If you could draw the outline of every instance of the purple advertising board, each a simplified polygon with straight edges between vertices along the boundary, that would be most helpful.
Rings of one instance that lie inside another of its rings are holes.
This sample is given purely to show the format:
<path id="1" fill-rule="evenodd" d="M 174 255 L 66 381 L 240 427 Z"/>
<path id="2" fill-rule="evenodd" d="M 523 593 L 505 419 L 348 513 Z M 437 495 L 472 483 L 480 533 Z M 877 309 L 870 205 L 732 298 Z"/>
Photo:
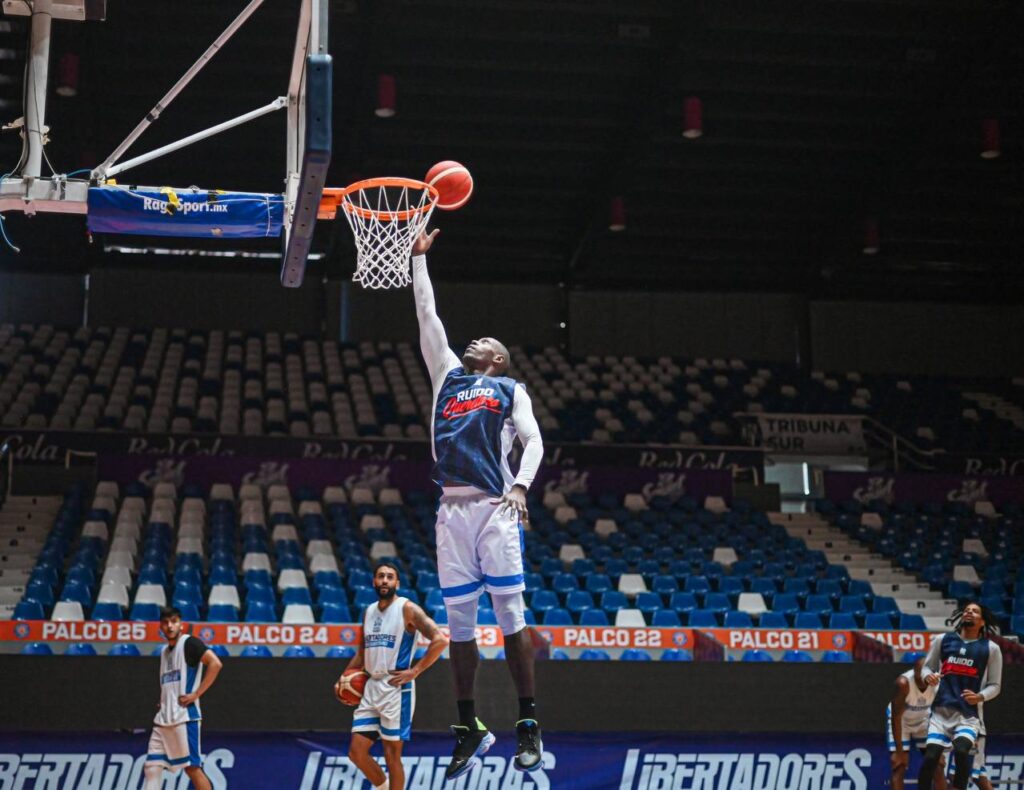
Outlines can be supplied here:
<path id="1" fill-rule="evenodd" d="M 866 504 L 875 501 L 893 502 L 900 501 L 918 504 L 957 502 L 973 507 L 974 502 L 985 500 L 999 506 L 1007 502 L 1024 503 L 1024 477 L 987 477 L 940 474 L 868 472 L 825 472 L 825 496 L 834 501 L 853 500 Z"/>

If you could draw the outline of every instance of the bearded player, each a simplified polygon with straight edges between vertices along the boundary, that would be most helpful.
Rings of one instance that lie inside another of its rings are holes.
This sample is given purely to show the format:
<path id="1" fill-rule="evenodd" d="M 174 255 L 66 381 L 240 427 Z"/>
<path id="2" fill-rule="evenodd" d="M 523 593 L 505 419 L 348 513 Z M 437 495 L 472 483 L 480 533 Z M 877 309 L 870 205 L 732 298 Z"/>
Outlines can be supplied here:
<path id="1" fill-rule="evenodd" d="M 457 741 L 446 774 L 449 780 L 465 774 L 496 739 L 476 716 L 474 684 L 480 657 L 475 639 L 478 598 L 487 589 L 504 639 L 506 659 L 519 699 L 515 768 L 528 772 L 541 768 L 543 749 L 535 705 L 533 644 L 525 622 L 522 520 L 527 515 L 526 495 L 543 457 L 542 438 L 525 387 L 505 375 L 510 363 L 507 347 L 491 337 L 470 341 L 461 360 L 450 350 L 445 329 L 437 314 L 432 286 L 427 271 L 426 255 L 439 231 L 420 234 L 412 249 L 413 286 L 422 352 L 433 385 L 434 411 L 432 423 L 433 479 L 443 489 L 436 524 L 438 571 L 450 629 L 450 651 L 460 723 L 451 727 Z M 518 474 L 511 473 L 508 457 L 517 436 L 524 446 Z"/>
<path id="2" fill-rule="evenodd" d="M 202 715 L 199 700 L 215 682 L 222 667 L 219 657 L 200 640 L 184 633 L 180 610 L 170 605 L 160 610 L 160 630 L 167 641 L 160 654 L 160 700 L 149 743 L 144 770 L 144 790 L 159 790 L 163 785 L 163 771 L 183 769 L 197 790 L 211 790 L 212 786 L 202 767 L 200 732 Z"/>
<path id="3" fill-rule="evenodd" d="M 448 644 L 447 638 L 417 604 L 399 595 L 400 573 L 396 565 L 383 559 L 376 567 L 372 581 L 379 600 L 367 606 L 362 620 L 363 634 L 358 650 L 345 669 L 363 668 L 369 675 L 362 697 L 354 714 L 349 759 L 361 770 L 375 790 L 405 790 L 405 775 L 401 759 L 403 742 L 410 740 L 415 701 L 414 680 L 435 662 Z M 430 641 L 427 651 L 415 665 L 411 664 L 417 633 Z M 378 737 L 382 740 L 387 776 L 369 752 Z M 341 700 L 341 677 L 335 685 L 335 694 Z"/>
<path id="4" fill-rule="evenodd" d="M 961 609 L 956 610 L 947 622 L 954 630 L 933 641 L 925 661 L 924 680 L 937 688 L 929 723 L 925 759 L 919 775 L 919 785 L 926 790 L 931 790 L 942 752 L 952 747 L 955 770 L 953 785 L 958 790 L 967 790 L 972 770 L 972 752 L 982 731 L 980 706 L 994 699 L 1000 692 L 1002 676 L 1002 655 L 999 646 L 987 637 L 995 631 L 995 620 L 991 612 L 977 602 L 970 602 Z"/>

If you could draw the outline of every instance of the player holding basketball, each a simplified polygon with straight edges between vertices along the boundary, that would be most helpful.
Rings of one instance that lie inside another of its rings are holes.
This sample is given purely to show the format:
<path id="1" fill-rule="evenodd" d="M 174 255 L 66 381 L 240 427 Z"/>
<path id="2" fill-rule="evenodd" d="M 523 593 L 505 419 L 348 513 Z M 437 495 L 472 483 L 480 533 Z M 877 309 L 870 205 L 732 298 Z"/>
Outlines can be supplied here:
<path id="1" fill-rule="evenodd" d="M 979 705 L 992 700 L 999 694 L 1002 676 L 1002 655 L 999 646 L 987 637 L 995 631 L 993 615 L 978 603 L 972 602 L 954 612 L 947 622 L 954 630 L 933 641 L 925 662 L 924 678 L 926 683 L 937 687 L 929 724 L 925 759 L 919 775 L 919 786 L 931 790 L 942 751 L 952 745 L 955 770 L 953 786 L 959 790 L 966 790 L 971 775 L 972 763 L 971 752 L 981 731 Z"/>
<path id="2" fill-rule="evenodd" d="M 403 742 L 410 740 L 415 701 L 414 679 L 437 661 L 449 642 L 446 637 L 418 605 L 397 594 L 400 586 L 400 573 L 397 565 L 383 560 L 375 568 L 373 583 L 379 600 L 366 608 L 363 618 L 363 639 L 356 654 L 350 661 L 345 670 L 363 668 L 369 675 L 361 700 L 354 713 L 349 758 L 362 772 L 375 790 L 404 790 L 405 776 L 401 760 Z M 417 632 L 430 641 L 426 654 L 412 667 L 411 662 Z M 369 752 L 378 736 L 382 741 L 387 771 L 387 776 Z M 340 698 L 340 677 L 334 693 Z"/>
<path id="3" fill-rule="evenodd" d="M 460 724 L 451 727 L 457 741 L 446 774 L 449 779 L 464 775 L 495 740 L 476 715 L 474 686 L 479 657 L 475 636 L 478 598 L 487 589 L 504 638 L 507 663 L 519 697 L 515 767 L 525 772 L 542 768 L 543 746 L 535 708 L 533 644 L 525 622 L 522 518 L 527 515 L 526 494 L 543 457 L 542 439 L 526 388 L 504 375 L 510 366 L 507 348 L 492 337 L 470 342 L 460 360 L 449 348 L 445 329 L 437 314 L 432 286 L 427 271 L 426 255 L 439 231 L 420 234 L 412 249 L 413 284 L 422 353 L 432 381 L 434 397 L 432 432 L 435 482 L 443 488 L 436 524 L 438 571 L 451 634 L 451 655 Z M 517 435 L 524 447 L 518 475 L 512 476 L 507 459 Z"/>
<path id="4" fill-rule="evenodd" d="M 163 786 L 163 769 L 176 771 L 183 768 L 196 790 L 211 790 L 212 786 L 203 770 L 200 742 L 201 715 L 199 699 L 214 683 L 223 667 L 219 657 L 197 638 L 184 633 L 180 611 L 175 607 L 162 607 L 160 614 L 160 629 L 167 641 L 160 654 L 160 701 L 147 751 L 144 773 L 144 790 L 160 790 Z"/>
<path id="5" fill-rule="evenodd" d="M 930 710 L 937 691 L 936 687 L 926 683 L 920 674 L 925 661 L 923 657 L 916 661 L 912 669 L 902 674 L 896 679 L 894 694 L 886 711 L 887 717 L 886 733 L 891 759 L 891 776 L 890 785 L 897 790 L 903 790 L 905 777 L 909 766 L 911 745 L 916 746 L 921 752 L 925 750 Z M 941 756 L 935 782 L 937 790 L 946 790 L 943 766 L 944 761 Z"/>

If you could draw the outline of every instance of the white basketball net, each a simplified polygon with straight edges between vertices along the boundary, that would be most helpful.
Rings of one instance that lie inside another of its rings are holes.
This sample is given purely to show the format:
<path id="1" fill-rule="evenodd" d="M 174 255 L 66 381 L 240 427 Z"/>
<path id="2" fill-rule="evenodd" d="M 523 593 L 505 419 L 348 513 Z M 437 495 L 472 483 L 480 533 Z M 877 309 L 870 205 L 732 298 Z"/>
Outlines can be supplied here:
<path id="1" fill-rule="evenodd" d="M 403 287 L 411 283 L 410 258 L 412 245 L 428 223 L 436 201 L 436 191 L 421 182 L 403 179 L 381 179 L 387 183 L 354 184 L 342 198 L 341 205 L 353 233 L 357 250 L 357 264 L 353 280 L 367 288 L 388 288 Z"/>

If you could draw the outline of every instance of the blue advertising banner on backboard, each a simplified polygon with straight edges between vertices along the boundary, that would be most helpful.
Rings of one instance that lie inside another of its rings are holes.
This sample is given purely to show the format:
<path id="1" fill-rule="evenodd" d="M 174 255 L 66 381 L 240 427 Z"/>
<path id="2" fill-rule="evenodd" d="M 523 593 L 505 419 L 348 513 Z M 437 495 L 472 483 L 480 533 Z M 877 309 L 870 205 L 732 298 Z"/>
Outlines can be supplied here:
<path id="1" fill-rule="evenodd" d="M 404 751 L 407 790 L 545 790 L 552 788 L 591 790 L 876 790 L 887 785 L 889 761 L 881 731 L 876 739 L 839 735 L 724 735 L 688 736 L 669 734 L 545 734 L 545 767 L 531 774 L 520 773 L 513 768 L 514 737 L 503 733 L 479 766 L 456 782 L 446 784 L 444 776 L 452 745 L 451 738 L 436 733 L 415 735 Z M 369 785 L 347 757 L 349 735 L 282 733 L 208 733 L 202 739 L 206 772 L 215 790 L 369 790 Z M 0 734 L 0 790 L 140 790 L 148 732 L 132 733 Z M 1020 736 L 992 737 L 986 766 L 991 780 L 1004 783 L 1024 779 L 1024 737 Z M 165 773 L 164 790 L 185 790 L 189 785 L 187 775 Z"/>
<path id="2" fill-rule="evenodd" d="M 214 190 L 182 189 L 145 189 L 106 186 L 89 188 L 87 223 L 91 232 L 178 237 L 224 238 L 252 238 L 277 237 L 281 234 L 284 212 L 284 197 L 276 194 L 225 192 Z"/>

